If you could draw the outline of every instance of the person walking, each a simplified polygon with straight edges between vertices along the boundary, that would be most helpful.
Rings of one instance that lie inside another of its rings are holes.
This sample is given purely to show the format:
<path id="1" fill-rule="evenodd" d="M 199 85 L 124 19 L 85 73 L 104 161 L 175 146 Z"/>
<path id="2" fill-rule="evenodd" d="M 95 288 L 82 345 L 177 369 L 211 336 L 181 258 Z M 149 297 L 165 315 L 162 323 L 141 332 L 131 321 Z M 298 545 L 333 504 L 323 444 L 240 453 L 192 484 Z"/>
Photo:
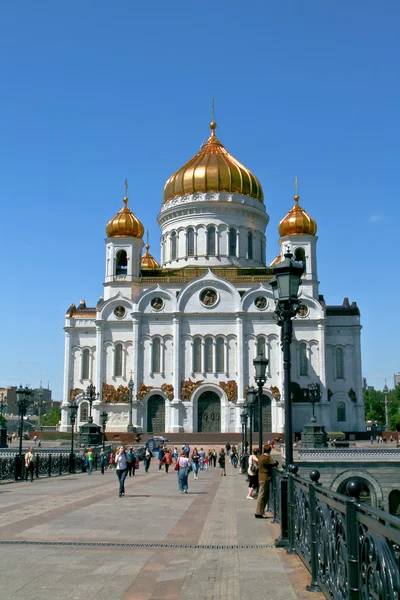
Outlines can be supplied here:
<path id="1" fill-rule="evenodd" d="M 226 462 L 226 454 L 224 448 L 221 448 L 221 450 L 219 454 L 218 461 L 220 468 L 220 472 L 221 476 L 226 476 L 226 470 L 225 466 Z"/>
<path id="2" fill-rule="evenodd" d="M 271 445 L 266 444 L 263 449 L 263 454 L 261 454 L 258 460 L 258 484 L 259 484 L 257 504 L 255 514 L 255 518 L 268 518 L 265 514 L 265 508 L 268 508 L 270 492 L 270 484 L 272 477 L 272 469 L 277 463 L 271 459 L 270 453 L 272 449 Z"/>
<path id="3" fill-rule="evenodd" d="M 152 454 L 151 450 L 147 447 L 145 453 L 144 461 L 145 473 L 148 473 L 151 461 L 152 455 Z"/>
<path id="4" fill-rule="evenodd" d="M 93 464 L 93 449 L 91 448 L 89 448 L 87 455 L 87 465 L 88 475 L 90 475 L 92 474 Z"/>
<path id="5" fill-rule="evenodd" d="M 233 447 L 231 451 L 231 463 L 235 469 L 237 468 L 238 460 L 238 456 L 237 452 L 236 447 Z"/>
<path id="6" fill-rule="evenodd" d="M 109 462 L 110 468 L 113 468 L 115 465 L 115 454 L 112 450 L 110 453 Z"/>
<path id="7" fill-rule="evenodd" d="M 158 469 L 161 470 L 164 463 L 164 459 L 165 447 L 164 449 L 163 447 L 159 449 L 158 455 L 159 465 Z"/>
<path id="8" fill-rule="evenodd" d="M 178 453 L 178 449 L 175 445 L 173 453 L 173 458 L 175 462 L 175 465 L 178 459 L 179 454 Z"/>
<path id="9" fill-rule="evenodd" d="M 204 469 L 206 454 L 203 448 L 201 448 L 199 452 L 200 459 L 199 464 L 199 469 L 203 471 Z"/>
<path id="10" fill-rule="evenodd" d="M 195 447 L 192 453 L 191 460 L 192 467 L 194 475 L 194 479 L 197 480 L 198 478 L 200 456 L 198 452 L 196 447 Z"/>
<path id="11" fill-rule="evenodd" d="M 100 453 L 100 466 L 101 474 L 104 475 L 105 468 L 106 464 L 107 457 L 104 449 L 102 449 Z"/>
<path id="12" fill-rule="evenodd" d="M 119 497 L 125 496 L 125 481 L 127 474 L 128 469 L 127 462 L 127 456 L 124 447 L 120 446 L 117 451 L 116 456 L 116 470 L 117 476 L 119 480 Z"/>
<path id="13" fill-rule="evenodd" d="M 258 448 L 254 448 L 253 453 L 250 457 L 249 460 L 248 473 L 249 483 L 247 499 L 251 499 L 252 500 L 256 499 L 254 495 L 255 491 L 258 487 L 258 458 L 259 452 Z"/>
<path id="14" fill-rule="evenodd" d="M 213 454 L 213 465 L 214 469 L 216 467 L 217 457 L 217 453 L 215 449 L 214 448 L 212 452 Z"/>
<path id="15" fill-rule="evenodd" d="M 172 463 L 172 457 L 171 450 L 169 449 L 167 449 L 164 455 L 164 459 L 165 471 L 167 474 L 169 470 L 169 467 Z"/>
<path id="16" fill-rule="evenodd" d="M 134 476 L 135 476 L 135 462 L 136 458 L 133 449 L 133 447 L 130 447 L 128 453 L 127 451 L 128 467 L 128 473 L 129 477 Z"/>
<path id="17" fill-rule="evenodd" d="M 25 460 L 26 478 L 26 482 L 28 479 L 28 475 L 30 475 L 30 479 L 32 483 L 33 482 L 34 470 L 35 462 L 34 464 L 35 459 L 34 450 L 32 446 L 27 453 L 25 455 Z"/>
<path id="18" fill-rule="evenodd" d="M 186 455 L 186 451 L 182 450 L 179 457 L 177 462 L 178 470 L 177 474 L 178 480 L 178 484 L 181 494 L 188 494 L 188 477 L 190 470 L 190 462 Z"/>

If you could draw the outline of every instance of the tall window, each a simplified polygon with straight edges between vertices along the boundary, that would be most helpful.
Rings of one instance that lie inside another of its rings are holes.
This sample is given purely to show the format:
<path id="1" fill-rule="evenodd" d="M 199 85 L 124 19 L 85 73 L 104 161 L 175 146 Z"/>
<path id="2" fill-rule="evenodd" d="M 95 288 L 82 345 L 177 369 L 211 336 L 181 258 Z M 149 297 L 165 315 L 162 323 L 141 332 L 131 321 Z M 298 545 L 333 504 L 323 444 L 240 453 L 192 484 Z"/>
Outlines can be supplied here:
<path id="1" fill-rule="evenodd" d="M 175 260 L 176 258 L 177 249 L 177 245 L 176 232 L 172 232 L 171 235 L 171 260 Z"/>
<path id="2" fill-rule="evenodd" d="M 213 371 L 213 343 L 212 339 L 206 339 L 205 344 L 204 350 L 205 354 L 205 372 L 208 373 L 212 373 Z"/>
<path id="3" fill-rule="evenodd" d="M 210 257 L 211 256 L 215 255 L 216 249 L 215 238 L 216 232 L 215 227 L 212 226 L 208 228 L 207 233 L 207 253 Z"/>
<path id="4" fill-rule="evenodd" d="M 89 378 L 89 361 L 90 357 L 88 349 L 84 349 L 82 355 L 82 379 L 84 380 L 88 380 Z"/>
<path id="5" fill-rule="evenodd" d="M 116 255 L 116 275 L 126 275 L 127 273 L 127 254 L 125 250 L 119 250 Z"/>
<path id="6" fill-rule="evenodd" d="M 259 338 L 257 341 L 257 355 L 258 357 L 261 353 L 264 357 L 265 359 L 266 355 L 266 347 L 265 338 Z"/>
<path id="7" fill-rule="evenodd" d="M 307 351 L 307 347 L 306 343 L 302 343 L 300 344 L 299 345 L 299 357 L 300 375 L 303 376 L 307 376 L 308 374 L 308 366 Z"/>
<path id="8" fill-rule="evenodd" d="M 248 259 L 252 259 L 253 257 L 253 234 L 252 232 L 248 232 L 248 244 L 247 255 Z"/>
<path id="9" fill-rule="evenodd" d="M 339 348 L 336 349 L 336 378 L 339 379 L 344 379 L 344 356 L 343 349 L 339 347 Z"/>
<path id="10" fill-rule="evenodd" d="M 87 402 L 83 402 L 80 406 L 80 421 L 87 421 L 88 417 L 88 404 Z"/>
<path id="11" fill-rule="evenodd" d="M 337 406 L 337 421 L 340 422 L 345 422 L 346 420 L 346 406 L 344 402 L 340 402 Z"/>
<path id="12" fill-rule="evenodd" d="M 154 338 L 152 344 L 152 372 L 155 373 L 159 373 L 161 369 L 161 343 L 159 338 Z"/>
<path id="13" fill-rule="evenodd" d="M 217 339 L 216 348 L 216 367 L 217 373 L 223 373 L 225 369 L 224 368 L 224 340 L 223 338 L 219 338 Z"/>
<path id="14" fill-rule="evenodd" d="M 297 248 L 295 251 L 294 260 L 303 264 L 304 270 L 305 272 L 306 270 L 306 261 L 305 252 L 304 248 Z"/>
<path id="15" fill-rule="evenodd" d="M 187 229 L 187 256 L 194 256 L 194 235 L 195 237 L 194 229 L 191 227 Z"/>
<path id="16" fill-rule="evenodd" d="M 230 228 L 229 233 L 229 256 L 236 256 L 236 229 L 232 228 Z"/>
<path id="17" fill-rule="evenodd" d="M 122 375 L 123 352 L 122 344 L 118 343 L 115 347 L 115 355 L 114 376 L 116 377 L 121 377 Z"/>
<path id="18" fill-rule="evenodd" d="M 200 373 L 201 371 L 201 339 L 197 337 L 194 341 L 193 348 L 193 372 L 196 373 Z"/>

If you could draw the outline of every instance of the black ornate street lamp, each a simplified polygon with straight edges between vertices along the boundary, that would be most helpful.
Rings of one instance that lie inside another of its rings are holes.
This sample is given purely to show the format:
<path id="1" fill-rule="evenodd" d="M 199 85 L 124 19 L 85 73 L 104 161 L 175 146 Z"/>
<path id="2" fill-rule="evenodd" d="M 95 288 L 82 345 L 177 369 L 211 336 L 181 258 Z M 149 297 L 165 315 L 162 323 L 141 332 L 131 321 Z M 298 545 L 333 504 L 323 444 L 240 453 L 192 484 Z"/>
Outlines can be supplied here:
<path id="1" fill-rule="evenodd" d="M 249 416 L 250 426 L 249 430 L 250 432 L 250 440 L 249 438 L 250 446 L 249 451 L 250 455 L 252 454 L 253 438 L 253 414 L 255 406 L 257 394 L 257 390 L 253 387 L 249 387 L 247 391 L 247 407 Z"/>
<path id="2" fill-rule="evenodd" d="M 96 393 L 96 389 L 94 385 L 91 383 L 87 388 L 86 394 L 84 394 L 84 399 L 89 402 L 90 410 L 89 412 L 88 423 L 93 423 L 92 412 L 92 404 L 99 399 L 100 394 Z"/>
<path id="3" fill-rule="evenodd" d="M 255 368 L 255 381 L 257 385 L 258 389 L 258 407 L 259 415 L 258 413 L 259 429 L 259 447 L 260 455 L 263 451 L 263 439 L 262 416 L 262 409 L 263 387 L 266 381 L 266 370 L 269 361 L 261 353 L 253 360 L 253 364 Z"/>
<path id="4" fill-rule="evenodd" d="M 105 432 L 106 424 L 108 417 L 108 416 L 107 412 L 103 411 L 102 411 L 100 415 L 100 417 L 102 425 L 102 445 L 103 451 L 105 448 Z"/>
<path id="5" fill-rule="evenodd" d="M 75 401 L 69 404 L 70 416 L 69 414 L 70 419 L 71 429 L 71 441 L 70 464 L 70 473 L 73 473 L 75 471 L 74 448 L 74 430 L 76 418 L 77 416 L 78 406 Z"/>
<path id="6" fill-rule="evenodd" d="M 242 455 L 245 451 L 245 432 L 247 421 L 247 416 L 244 411 L 243 409 L 240 415 L 241 428 L 242 440 L 242 446 L 241 444 L 242 451 Z"/>
<path id="7" fill-rule="evenodd" d="M 0 448 L 6 448 L 7 446 L 7 431 L 6 422 L 3 416 L 3 411 L 7 405 L 7 398 L 5 393 L 1 393 L 0 396 Z"/>
<path id="8" fill-rule="evenodd" d="M 389 403 L 388 396 L 389 390 L 385 379 L 385 384 L 383 390 L 384 397 L 385 415 L 385 431 L 390 431 L 389 410 Z"/>
<path id="9" fill-rule="evenodd" d="M 132 373 L 131 371 L 131 376 L 128 384 L 129 392 L 129 408 L 128 427 L 127 431 L 133 433 L 132 413 L 133 401 L 134 383 L 132 377 Z"/>
<path id="10" fill-rule="evenodd" d="M 315 403 L 319 402 L 320 398 L 320 389 L 318 384 L 316 383 L 312 383 L 308 385 L 308 397 L 309 401 L 312 405 L 312 415 L 311 422 L 314 423 L 316 422 L 315 409 Z"/>
<path id="11" fill-rule="evenodd" d="M 37 407 L 38 411 L 38 429 L 41 430 L 41 410 L 42 406 L 46 403 L 43 400 L 43 395 L 42 380 L 40 383 L 40 387 L 38 393 L 38 400 L 33 404 Z"/>
<path id="12" fill-rule="evenodd" d="M 299 304 L 298 294 L 301 278 L 304 271 L 303 265 L 292 260 L 293 254 L 289 251 L 287 251 L 282 262 L 273 268 L 275 278 L 269 282 L 273 291 L 276 306 L 275 313 L 277 317 L 278 324 L 282 329 L 282 344 L 284 368 L 284 395 L 285 417 L 285 453 L 286 471 L 293 462 L 292 427 L 291 375 L 291 354 L 290 347 L 293 335 L 293 325 L 292 320 L 296 315 Z"/>
<path id="13" fill-rule="evenodd" d="M 294 532 L 294 517 L 291 513 L 291 489 L 293 482 L 288 480 L 290 471 L 294 472 L 297 467 L 293 465 L 293 442 L 291 382 L 291 352 L 290 348 L 293 335 L 293 325 L 292 321 L 296 315 L 299 304 L 298 295 L 301 279 L 304 269 L 303 265 L 292 260 L 292 254 L 288 249 L 284 256 L 284 260 L 273 268 L 275 278 L 270 281 L 276 305 L 275 312 L 278 324 L 281 328 L 281 344 L 283 352 L 284 374 L 284 400 L 285 422 L 285 469 L 281 483 L 281 536 L 276 542 L 276 547 L 289 546 L 288 553 L 294 552 L 293 546 Z"/>
<path id="14" fill-rule="evenodd" d="M 15 480 L 22 478 L 22 450 L 23 428 L 23 418 L 26 414 L 27 410 L 31 400 L 32 390 L 25 386 L 25 388 L 21 385 L 16 389 L 17 402 L 19 414 L 20 421 L 19 426 L 19 452 L 16 458 Z"/>

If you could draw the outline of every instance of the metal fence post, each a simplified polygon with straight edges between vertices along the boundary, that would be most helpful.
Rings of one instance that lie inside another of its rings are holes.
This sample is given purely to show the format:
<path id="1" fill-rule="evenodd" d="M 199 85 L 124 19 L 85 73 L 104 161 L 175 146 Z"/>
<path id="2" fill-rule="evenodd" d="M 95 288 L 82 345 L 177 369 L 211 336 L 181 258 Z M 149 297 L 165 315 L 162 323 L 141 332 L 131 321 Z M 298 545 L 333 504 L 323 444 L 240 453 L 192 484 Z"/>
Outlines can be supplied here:
<path id="1" fill-rule="evenodd" d="M 288 534 L 287 504 L 288 500 L 288 481 L 287 474 L 283 474 L 281 481 L 280 492 L 280 517 L 281 533 L 279 538 L 275 542 L 275 547 L 286 547 L 289 545 Z"/>
<path id="2" fill-rule="evenodd" d="M 272 496 L 273 502 L 273 512 L 274 516 L 272 521 L 270 522 L 274 524 L 275 524 L 279 522 L 277 516 L 277 508 L 278 504 L 277 491 L 277 473 L 276 468 L 275 466 L 272 470 L 272 486 L 273 498 Z"/>
<path id="3" fill-rule="evenodd" d="M 320 592 L 321 589 L 318 583 L 318 553 L 317 538 L 316 515 L 317 514 L 316 507 L 316 486 L 319 486 L 318 481 L 320 477 L 320 473 L 315 470 L 310 473 L 311 482 L 309 488 L 309 500 L 310 522 L 310 547 L 311 569 L 311 583 L 305 589 L 310 592 Z"/>
<path id="4" fill-rule="evenodd" d="M 62 475 L 62 454 L 59 454 L 59 475 Z"/>
<path id="5" fill-rule="evenodd" d="M 293 464 L 289 466 L 288 489 L 288 497 L 289 507 L 288 514 L 289 518 L 288 527 L 288 538 L 289 542 L 288 546 L 287 554 L 296 554 L 295 543 L 295 523 L 296 513 L 295 490 L 295 486 L 294 477 L 298 471 L 298 466 Z"/>
<path id="6" fill-rule="evenodd" d="M 346 501 L 346 528 L 347 548 L 348 558 L 347 562 L 348 582 L 348 600 L 360 600 L 361 597 L 359 581 L 359 568 L 358 545 L 357 516 L 357 509 L 356 502 L 359 498 L 361 491 L 361 483 L 356 479 L 348 482 L 346 489 L 347 493 L 351 498 Z"/>
<path id="7" fill-rule="evenodd" d="M 52 458 L 52 456 L 53 455 L 49 454 L 48 471 L 48 476 L 51 477 Z"/>
<path id="8" fill-rule="evenodd" d="M 40 458 L 39 455 L 36 455 L 35 466 L 35 475 L 38 480 L 39 477 L 39 462 Z"/>

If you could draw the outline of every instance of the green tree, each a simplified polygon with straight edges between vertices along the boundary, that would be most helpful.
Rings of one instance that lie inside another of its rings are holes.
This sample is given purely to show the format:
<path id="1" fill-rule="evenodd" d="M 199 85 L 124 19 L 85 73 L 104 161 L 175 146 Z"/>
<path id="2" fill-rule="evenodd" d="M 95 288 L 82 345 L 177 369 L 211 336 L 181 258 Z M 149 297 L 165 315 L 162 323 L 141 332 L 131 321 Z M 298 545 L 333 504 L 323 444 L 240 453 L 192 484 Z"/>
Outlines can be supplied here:
<path id="1" fill-rule="evenodd" d="M 364 396 L 365 412 L 366 420 L 377 421 L 381 425 L 385 425 L 385 411 L 384 396 L 383 392 L 374 390 L 364 390 Z"/>
<path id="2" fill-rule="evenodd" d="M 44 426 L 53 426 L 58 424 L 61 419 L 61 407 L 54 404 L 50 412 L 51 413 L 46 414 L 41 417 L 41 424 Z"/>
<path id="3" fill-rule="evenodd" d="M 4 415 L 1 415 L 0 418 L 0 426 L 2 427 L 6 427 L 7 425 L 7 420 Z"/>

